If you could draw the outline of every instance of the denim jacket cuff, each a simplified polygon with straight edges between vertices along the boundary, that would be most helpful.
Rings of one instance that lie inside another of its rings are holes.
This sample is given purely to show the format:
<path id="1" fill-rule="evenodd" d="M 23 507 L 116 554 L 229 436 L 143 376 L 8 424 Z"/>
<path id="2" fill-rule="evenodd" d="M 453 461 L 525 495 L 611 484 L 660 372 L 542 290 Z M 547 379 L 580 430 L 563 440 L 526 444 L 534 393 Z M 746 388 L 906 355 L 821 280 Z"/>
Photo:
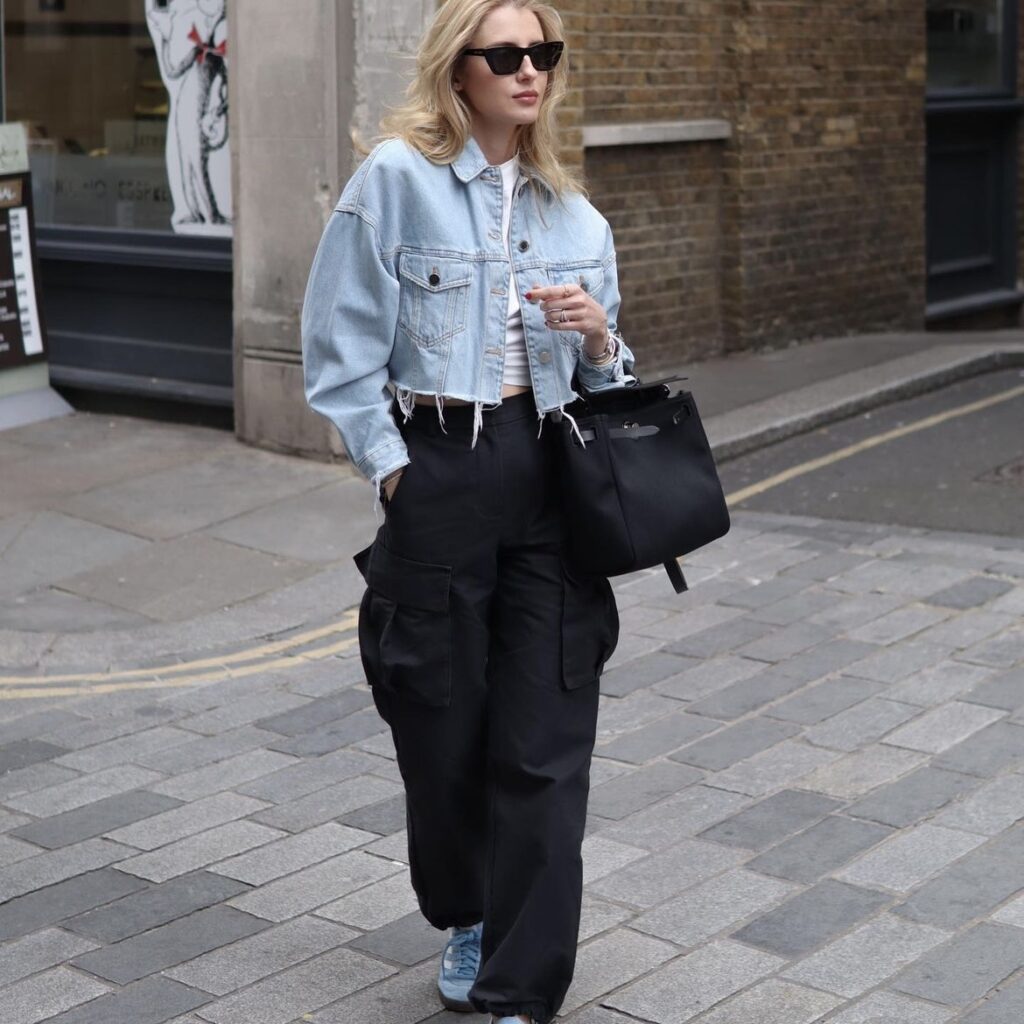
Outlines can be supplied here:
<path id="1" fill-rule="evenodd" d="M 397 439 L 378 446 L 362 458 L 357 467 L 361 473 L 377 487 L 384 476 L 408 464 L 410 460 L 405 442 L 401 439 Z"/>

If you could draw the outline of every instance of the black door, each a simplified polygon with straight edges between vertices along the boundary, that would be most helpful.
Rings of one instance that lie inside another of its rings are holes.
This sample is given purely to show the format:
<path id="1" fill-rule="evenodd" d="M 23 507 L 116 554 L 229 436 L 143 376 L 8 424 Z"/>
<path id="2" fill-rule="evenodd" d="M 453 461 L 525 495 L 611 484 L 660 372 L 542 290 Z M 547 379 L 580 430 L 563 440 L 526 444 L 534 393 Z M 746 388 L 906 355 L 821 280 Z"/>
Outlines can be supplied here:
<path id="1" fill-rule="evenodd" d="M 928 51 L 927 136 L 927 317 L 929 324 L 986 310 L 1002 310 L 1015 316 L 1024 297 L 1017 287 L 1017 259 L 1018 123 L 1024 102 L 1017 96 L 1018 0 L 927 0 Z"/>

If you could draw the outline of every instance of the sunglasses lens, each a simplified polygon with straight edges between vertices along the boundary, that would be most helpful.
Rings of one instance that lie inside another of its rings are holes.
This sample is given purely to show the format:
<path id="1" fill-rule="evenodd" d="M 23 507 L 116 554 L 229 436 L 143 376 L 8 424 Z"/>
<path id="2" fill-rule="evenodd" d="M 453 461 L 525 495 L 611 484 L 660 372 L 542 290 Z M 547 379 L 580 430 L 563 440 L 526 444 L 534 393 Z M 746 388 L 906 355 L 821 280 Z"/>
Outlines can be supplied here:
<path id="1" fill-rule="evenodd" d="M 537 45 L 531 51 L 531 61 L 537 70 L 544 71 L 551 70 L 558 62 L 561 52 L 561 46 L 556 42 L 550 42 Z"/>
<path id="2" fill-rule="evenodd" d="M 522 63 L 522 49 L 510 46 L 501 46 L 488 49 L 487 58 L 494 74 L 504 75 L 517 73 Z M 528 48 L 531 61 L 537 71 L 547 71 L 552 69 L 557 63 L 561 53 L 561 45 L 557 42 L 547 42 Z"/>

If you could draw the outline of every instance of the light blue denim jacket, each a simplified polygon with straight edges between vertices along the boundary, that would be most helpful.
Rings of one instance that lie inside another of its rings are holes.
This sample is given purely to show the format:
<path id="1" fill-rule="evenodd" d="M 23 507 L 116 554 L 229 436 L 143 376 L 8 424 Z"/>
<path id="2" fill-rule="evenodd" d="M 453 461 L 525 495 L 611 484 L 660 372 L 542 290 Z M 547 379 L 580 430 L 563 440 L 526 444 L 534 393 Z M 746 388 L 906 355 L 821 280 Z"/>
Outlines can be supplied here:
<path id="1" fill-rule="evenodd" d="M 612 233 L 608 222 L 580 193 L 567 194 L 564 206 L 539 176 L 519 182 L 510 213 L 511 268 L 501 233 L 503 202 L 501 171 L 487 160 L 473 136 L 452 164 L 436 165 L 398 137 L 377 143 L 348 181 L 322 235 L 307 284 L 301 320 L 305 394 L 309 406 L 335 423 L 351 461 L 378 489 L 381 478 L 410 461 L 404 440 L 391 413 L 391 383 L 404 416 L 413 415 L 413 393 L 459 398 L 475 403 L 474 445 L 480 428 L 482 406 L 500 404 L 509 286 L 518 287 L 535 404 L 540 419 L 579 397 L 569 384 L 575 368 L 582 385 L 592 391 L 621 386 L 632 379 L 634 356 L 616 329 L 620 298 Z M 604 307 L 617 357 L 606 366 L 593 366 L 584 352 L 581 332 L 548 329 L 538 303 L 524 298 L 533 284 L 579 284 Z"/>

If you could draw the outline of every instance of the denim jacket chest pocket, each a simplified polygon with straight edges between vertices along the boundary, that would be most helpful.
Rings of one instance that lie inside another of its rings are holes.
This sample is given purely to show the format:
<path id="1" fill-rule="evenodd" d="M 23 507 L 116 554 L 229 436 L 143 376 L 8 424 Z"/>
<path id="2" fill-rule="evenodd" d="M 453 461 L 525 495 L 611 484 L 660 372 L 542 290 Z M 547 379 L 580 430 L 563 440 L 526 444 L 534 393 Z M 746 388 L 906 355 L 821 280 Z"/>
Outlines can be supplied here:
<path id="1" fill-rule="evenodd" d="M 455 257 L 409 252 L 402 252 L 399 264 L 399 278 L 398 327 L 419 346 L 431 347 L 448 340 L 465 329 L 469 293 L 472 280 L 472 266 L 466 261 Z"/>

